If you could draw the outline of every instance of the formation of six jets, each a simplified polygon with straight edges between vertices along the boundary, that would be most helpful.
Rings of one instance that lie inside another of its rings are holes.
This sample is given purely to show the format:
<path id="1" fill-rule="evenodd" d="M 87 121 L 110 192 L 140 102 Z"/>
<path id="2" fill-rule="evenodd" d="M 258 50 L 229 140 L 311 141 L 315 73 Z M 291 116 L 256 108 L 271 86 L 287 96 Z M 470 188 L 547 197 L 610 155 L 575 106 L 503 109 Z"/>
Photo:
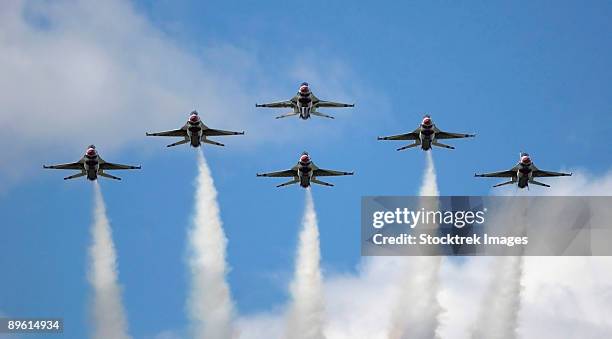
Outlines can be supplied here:
<path id="1" fill-rule="evenodd" d="M 318 108 L 332 108 L 355 107 L 351 104 L 320 100 L 311 91 L 308 83 L 302 82 L 296 95 L 289 100 L 264 104 L 256 104 L 256 107 L 277 108 L 288 108 L 292 111 L 276 117 L 276 119 L 294 116 L 304 120 L 308 119 L 312 116 L 316 116 L 334 119 L 332 116 L 319 112 Z M 182 139 L 166 146 L 171 147 L 188 143 L 193 147 L 199 147 L 203 144 L 210 144 L 220 146 L 225 145 L 207 138 L 213 136 L 244 135 L 244 131 L 238 132 L 208 128 L 201 120 L 197 111 L 192 111 L 186 123 L 178 129 L 154 133 L 146 133 L 147 136 L 177 137 Z M 443 131 L 436 127 L 429 115 L 425 115 L 417 129 L 408 133 L 383 137 L 378 137 L 378 140 L 405 140 L 413 142 L 397 149 L 399 151 L 419 146 L 423 151 L 429 151 L 433 146 L 451 149 L 455 147 L 438 142 L 441 140 L 474 137 L 474 134 L 452 133 Z M 289 181 L 276 186 L 281 187 L 296 184 L 306 188 L 313 184 L 328 186 L 334 185 L 318 179 L 319 177 L 353 175 L 355 172 L 349 172 L 321 169 L 313 163 L 308 153 L 304 152 L 300 157 L 298 163 L 290 169 L 282 171 L 257 174 L 258 177 L 288 177 Z M 96 180 L 99 176 L 117 180 L 121 179 L 105 172 L 109 170 L 119 170 L 140 169 L 140 166 L 123 165 L 104 161 L 99 155 L 94 145 L 89 145 L 84 155 L 78 162 L 46 166 L 42 168 L 49 169 L 75 170 L 80 171 L 63 179 L 67 180 L 85 176 L 89 180 Z M 533 164 L 529 154 L 521 152 L 519 162 L 509 170 L 489 173 L 475 174 L 476 177 L 490 177 L 509 178 L 508 181 L 496 185 L 492 187 L 515 184 L 520 188 L 524 188 L 531 184 L 548 187 L 549 185 L 536 181 L 535 178 L 544 177 L 571 176 L 573 174 L 540 170 Z"/>

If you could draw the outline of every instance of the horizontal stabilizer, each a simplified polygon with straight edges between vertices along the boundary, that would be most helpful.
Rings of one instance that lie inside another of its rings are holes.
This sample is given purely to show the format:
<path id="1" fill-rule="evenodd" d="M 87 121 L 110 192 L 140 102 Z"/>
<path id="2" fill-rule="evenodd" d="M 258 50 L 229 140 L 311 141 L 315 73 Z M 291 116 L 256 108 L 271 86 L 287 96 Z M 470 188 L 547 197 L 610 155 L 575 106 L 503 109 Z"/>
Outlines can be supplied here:
<path id="1" fill-rule="evenodd" d="M 280 184 L 276 186 L 277 188 L 280 187 L 286 186 L 298 183 L 300 181 L 296 179 L 292 180 L 291 180 L 287 182 Z"/>
<path id="2" fill-rule="evenodd" d="M 220 146 L 225 146 L 224 144 L 214 141 L 204 138 L 202 138 L 201 142 L 204 143 Z"/>
<path id="3" fill-rule="evenodd" d="M 333 186 L 335 185 L 322 181 L 319 180 L 314 178 L 312 179 L 311 180 L 312 183 L 321 185 L 326 186 Z"/>
<path id="4" fill-rule="evenodd" d="M 184 140 L 179 141 L 172 144 L 167 145 L 167 147 L 171 147 L 187 143 L 190 141 L 188 139 L 184 139 Z"/>
<path id="5" fill-rule="evenodd" d="M 323 117 L 331 119 L 336 119 L 332 116 L 328 115 L 318 112 L 311 112 L 311 115 Z"/>
<path id="6" fill-rule="evenodd" d="M 498 184 L 497 184 L 492 187 L 497 187 L 501 186 L 508 185 L 515 183 L 515 181 L 511 180 L 509 181 Z"/>
<path id="7" fill-rule="evenodd" d="M 294 116 L 300 114 L 297 112 L 288 112 L 290 113 L 283 114 L 279 116 L 275 117 L 275 119 L 279 119 L 287 117 Z M 261 107 L 263 106 L 258 106 Z"/>
<path id="8" fill-rule="evenodd" d="M 455 149 L 455 147 L 440 143 L 436 142 L 432 142 L 432 145 L 439 147 L 450 149 Z"/>
<path id="9" fill-rule="evenodd" d="M 533 184 L 545 187 L 551 187 L 550 185 L 539 182 L 534 180 L 530 180 L 529 183 L 532 184 Z"/>
<path id="10" fill-rule="evenodd" d="M 412 144 L 398 148 L 397 151 L 401 151 L 406 149 L 416 147 L 420 145 L 419 143 L 415 143 L 413 144 Z"/>
<path id="11" fill-rule="evenodd" d="M 82 173 L 78 173 L 64 178 L 64 180 L 67 180 L 76 178 L 81 177 L 86 175 L 86 173 L 84 172 L 80 172 Z"/>
<path id="12" fill-rule="evenodd" d="M 103 172 L 99 172 L 101 173 L 98 173 L 98 175 L 106 178 L 117 180 L 121 180 L 121 178 L 114 176 Z"/>

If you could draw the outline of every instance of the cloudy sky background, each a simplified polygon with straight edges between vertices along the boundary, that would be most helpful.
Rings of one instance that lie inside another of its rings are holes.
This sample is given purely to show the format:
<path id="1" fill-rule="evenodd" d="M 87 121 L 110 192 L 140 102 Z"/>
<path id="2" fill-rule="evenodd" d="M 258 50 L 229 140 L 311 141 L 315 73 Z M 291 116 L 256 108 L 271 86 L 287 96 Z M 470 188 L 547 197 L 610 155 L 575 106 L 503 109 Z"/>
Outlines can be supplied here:
<path id="1" fill-rule="evenodd" d="M 196 156 L 189 147 L 165 148 L 168 140 L 144 137 L 144 132 L 179 128 L 192 109 L 198 109 L 208 126 L 248 132 L 245 136 L 216 138 L 228 146 L 204 150 L 217 185 L 221 213 L 228 239 L 229 281 L 245 337 L 281 328 L 303 203 L 303 192 L 297 188 L 275 189 L 276 180 L 255 178 L 255 172 L 289 168 L 306 149 L 320 167 L 357 171 L 356 177 L 334 179 L 335 188 L 316 187 L 313 192 L 319 220 L 330 333 L 349 337 L 352 330 L 377 334 L 388 313 L 387 282 L 393 280 L 394 264 L 359 258 L 359 204 L 361 195 L 404 195 L 417 194 L 425 159 L 419 151 L 394 152 L 400 144 L 376 141 L 376 136 L 414 130 L 424 112 L 430 113 L 439 127 L 454 132 L 476 132 L 476 139 L 455 141 L 456 151 L 434 150 L 440 192 L 445 195 L 490 194 L 494 180 L 472 178 L 473 172 L 506 169 L 514 164 L 520 151 L 528 151 L 541 169 L 576 171 L 576 177 L 546 180 L 554 189 L 517 192 L 510 186 L 493 192 L 525 194 L 608 195 L 612 186 L 610 139 L 612 119 L 609 97 L 612 51 L 611 3 L 596 0 L 586 7 L 574 2 L 519 2 L 511 4 L 395 3 L 359 5 L 354 2 L 310 2 L 302 4 L 249 2 L 225 4 L 161 1 L 8 1 L 0 2 L 0 172 L 0 264 L 4 269 L 0 286 L 0 313 L 18 316 L 64 316 L 69 337 L 85 337 L 90 331 L 86 262 L 93 189 L 86 181 L 63 182 L 63 173 L 40 170 L 43 163 L 77 161 L 87 144 L 95 143 L 105 160 L 144 165 L 141 172 L 119 174 L 124 182 L 101 182 L 119 257 L 119 272 L 131 334 L 137 338 L 182 338 L 187 327 L 185 303 L 188 282 L 185 266 L 186 228 L 192 215 Z M 582 337 L 605 337 L 612 333 L 612 322 L 604 316 L 612 312 L 612 282 L 607 258 L 528 258 L 525 263 L 523 303 L 519 318 L 519 334 L 537 338 L 551 330 Z M 443 262 L 441 301 L 446 310 L 441 329 L 444 338 L 466 338 L 479 312 L 479 300 L 485 291 L 495 258 Z M 300 81 L 309 81 L 319 98 L 357 103 L 354 110 L 329 110 L 337 120 L 274 120 L 277 111 L 254 109 L 255 102 L 290 98 Z"/>

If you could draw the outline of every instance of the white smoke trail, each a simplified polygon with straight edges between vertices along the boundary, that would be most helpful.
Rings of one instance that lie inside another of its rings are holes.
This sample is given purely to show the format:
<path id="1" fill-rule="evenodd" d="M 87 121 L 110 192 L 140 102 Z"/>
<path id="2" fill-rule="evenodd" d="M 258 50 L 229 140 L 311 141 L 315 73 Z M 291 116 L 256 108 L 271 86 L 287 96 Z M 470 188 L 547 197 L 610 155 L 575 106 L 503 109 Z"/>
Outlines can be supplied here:
<path id="1" fill-rule="evenodd" d="M 441 263 L 441 257 L 437 256 L 400 257 L 398 264 L 402 273 L 395 286 L 398 292 L 391 314 L 389 333 L 389 339 L 395 339 L 414 338 L 421 339 L 438 337 L 437 331 L 439 323 L 439 319 L 442 309 L 438 300 L 439 280 L 439 274 Z M 430 151 L 426 152 L 427 162 L 420 191 L 420 196 L 439 196 L 433 159 Z M 427 209 L 436 209 L 437 202 L 432 206 L 426 206 Z M 423 205 L 431 205 L 431 201 L 423 200 Z"/>
<path id="2" fill-rule="evenodd" d="M 198 151 L 198 164 L 199 172 L 196 183 L 195 208 L 193 223 L 188 235 L 189 251 L 189 264 L 192 276 L 191 289 L 188 302 L 189 314 L 192 324 L 195 338 L 227 339 L 233 337 L 233 325 L 234 307 L 226 277 L 228 270 L 226 259 L 226 253 L 227 239 L 223 231 L 217 199 L 217 194 L 209 168 L 202 153 Z"/>
<path id="3" fill-rule="evenodd" d="M 518 318 L 520 307 L 522 288 L 521 282 L 523 274 L 523 256 L 499 256 L 493 261 L 492 278 L 482 300 L 477 320 L 472 329 L 472 339 L 488 338 L 497 339 L 512 339 L 517 338 Z M 488 223 L 500 225 L 514 225 L 516 234 L 524 234 L 527 221 L 525 215 L 528 205 L 522 200 L 514 200 L 490 218 Z M 547 211 L 555 210 L 548 207 Z"/>
<path id="4" fill-rule="evenodd" d="M 88 275 L 88 279 L 93 289 L 93 310 L 94 332 L 92 337 L 96 339 L 105 339 L 109 338 L 124 339 L 129 339 L 127 321 L 121 299 L 121 289 L 118 283 L 117 260 L 110 227 L 102 194 L 98 183 L 94 182 L 94 219 L 91 231 L 93 240 L 89 250 L 90 264 Z"/>
<path id="5" fill-rule="evenodd" d="M 323 330 L 324 322 L 324 306 L 322 278 L 320 264 L 319 234 L 316 214 L 311 191 L 307 188 L 306 193 L 305 210 L 303 220 L 303 228 L 300 234 L 294 276 L 290 288 L 292 299 L 292 303 L 288 319 L 286 338 L 293 339 L 317 339 L 324 338 Z"/>
<path id="6" fill-rule="evenodd" d="M 523 267 L 523 256 L 503 256 L 497 258 L 494 262 L 494 266 L 492 270 L 493 278 L 489 287 L 483 298 L 479 315 L 473 329 L 472 338 L 477 339 L 491 338 L 492 339 L 513 339 L 517 337 L 518 315 L 520 308 L 521 282 Z"/>
<path id="7" fill-rule="evenodd" d="M 437 183 L 437 179 L 433 160 L 432 151 L 426 151 L 426 160 L 427 162 L 424 174 L 423 181 L 421 186 L 419 195 L 424 196 L 439 196 L 439 192 Z"/>

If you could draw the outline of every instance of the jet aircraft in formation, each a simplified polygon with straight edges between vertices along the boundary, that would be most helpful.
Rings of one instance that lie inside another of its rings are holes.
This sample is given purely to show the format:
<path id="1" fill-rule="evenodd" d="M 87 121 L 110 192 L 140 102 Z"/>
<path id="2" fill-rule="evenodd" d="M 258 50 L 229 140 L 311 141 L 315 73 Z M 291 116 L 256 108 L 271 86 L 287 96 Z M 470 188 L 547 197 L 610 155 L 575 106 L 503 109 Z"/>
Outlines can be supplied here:
<path id="1" fill-rule="evenodd" d="M 170 147 L 188 143 L 193 147 L 199 147 L 204 143 L 223 146 L 223 144 L 207 139 L 211 136 L 244 135 L 244 132 L 227 131 L 209 128 L 200 119 L 198 112 L 194 110 L 190 114 L 186 124 L 178 129 L 154 133 L 146 133 L 147 136 L 157 136 L 178 137 L 183 139 L 166 146 Z M 417 129 L 409 133 L 383 137 L 378 137 L 378 140 L 413 140 L 413 143 L 396 149 L 399 151 L 419 146 L 424 151 L 430 150 L 433 146 L 454 149 L 454 147 L 439 142 L 438 140 L 474 137 L 474 134 L 453 133 L 443 131 L 437 128 L 429 115 L 425 115 Z M 334 118 L 328 115 L 318 112 L 318 108 L 327 107 L 355 107 L 350 104 L 319 100 L 311 91 L 308 83 L 304 82 L 300 86 L 297 94 L 289 100 L 264 104 L 256 104 L 256 107 L 283 108 L 291 108 L 292 112 L 276 117 L 281 118 L 296 115 L 305 120 L 313 115 L 323 117 Z M 306 188 L 313 184 L 328 186 L 334 186 L 317 178 L 325 176 L 336 176 L 351 175 L 355 173 L 321 169 L 312 162 L 308 153 L 304 152 L 295 166 L 287 170 L 276 172 L 256 174 L 259 177 L 287 177 L 293 179 L 276 186 L 279 187 L 296 184 Z M 140 169 L 142 167 L 111 163 L 103 160 L 99 155 L 94 145 L 90 145 L 87 149 L 84 156 L 77 162 L 42 167 L 49 169 L 58 169 L 79 170 L 79 173 L 63 178 L 66 180 L 85 176 L 90 180 L 96 180 L 99 176 L 119 180 L 121 179 L 104 172 L 110 170 Z M 507 178 L 511 180 L 492 186 L 496 187 L 515 183 L 520 188 L 524 188 L 531 184 L 549 187 L 549 185 L 536 181 L 535 178 L 542 177 L 571 176 L 573 174 L 539 170 L 532 162 L 528 153 L 520 153 L 519 163 L 512 168 L 506 171 L 479 174 L 475 174 L 476 177 L 498 177 Z"/>
<path id="2" fill-rule="evenodd" d="M 178 129 L 168 131 L 153 133 L 146 133 L 146 136 L 182 137 L 184 139 L 166 146 L 171 147 L 183 144 L 188 143 L 193 147 L 199 147 L 203 143 L 211 144 L 219 146 L 225 146 L 218 142 L 210 140 L 206 137 L 213 136 L 243 135 L 244 131 L 240 132 L 228 131 L 208 128 L 201 120 L 197 111 L 193 110 L 184 126 Z"/>
<path id="3" fill-rule="evenodd" d="M 104 161 L 99 155 L 94 145 L 89 145 L 83 157 L 77 162 L 49 166 L 43 165 L 43 168 L 48 169 L 77 170 L 81 172 L 64 178 L 64 180 L 72 179 L 84 176 L 86 176 L 88 180 L 95 181 L 99 176 L 117 180 L 121 180 L 121 178 L 106 173 L 107 170 L 117 170 L 140 169 L 140 166 L 136 166 L 117 164 Z"/>
<path id="4" fill-rule="evenodd" d="M 322 113 L 317 110 L 321 108 L 354 107 L 354 104 L 348 104 L 329 101 L 324 101 L 317 98 L 311 91 L 308 82 L 302 82 L 296 95 L 289 100 L 262 104 L 256 104 L 256 107 L 277 108 L 290 108 L 291 112 L 277 116 L 276 119 L 288 117 L 297 115 L 300 118 L 304 120 L 308 119 L 312 116 L 317 116 L 334 119 L 332 116 Z"/>
<path id="5" fill-rule="evenodd" d="M 298 163 L 290 169 L 282 171 L 258 174 L 256 175 L 259 177 L 288 177 L 293 179 L 289 181 L 276 186 L 276 187 L 280 187 L 299 183 L 303 188 L 307 188 L 312 184 L 317 184 L 327 186 L 332 186 L 334 185 L 317 179 L 318 177 L 327 176 L 334 176 L 353 175 L 355 172 L 347 172 L 322 169 L 318 167 L 312 162 L 308 152 L 303 152 L 299 159 Z"/>
<path id="6" fill-rule="evenodd" d="M 453 133 L 442 131 L 436 127 L 429 115 L 425 115 L 420 125 L 413 131 L 409 133 L 383 137 L 378 137 L 378 140 L 413 140 L 414 143 L 398 148 L 397 151 L 399 151 L 414 147 L 420 146 L 422 150 L 426 151 L 431 149 L 434 146 L 446 148 L 450 149 L 454 149 L 455 147 L 440 143 L 439 140 L 448 139 L 474 137 L 474 134 Z"/>
<path id="7" fill-rule="evenodd" d="M 518 164 L 509 170 L 482 174 L 475 174 L 476 177 L 489 177 L 510 178 L 510 180 L 505 182 L 494 185 L 493 187 L 497 187 L 505 185 L 516 184 L 520 188 L 528 187 L 529 184 L 533 184 L 546 187 L 550 187 L 550 185 L 539 182 L 533 179 L 540 177 L 548 177 L 569 176 L 573 173 L 567 173 L 546 171 L 538 169 L 533 163 L 529 154 L 521 152 Z"/>

